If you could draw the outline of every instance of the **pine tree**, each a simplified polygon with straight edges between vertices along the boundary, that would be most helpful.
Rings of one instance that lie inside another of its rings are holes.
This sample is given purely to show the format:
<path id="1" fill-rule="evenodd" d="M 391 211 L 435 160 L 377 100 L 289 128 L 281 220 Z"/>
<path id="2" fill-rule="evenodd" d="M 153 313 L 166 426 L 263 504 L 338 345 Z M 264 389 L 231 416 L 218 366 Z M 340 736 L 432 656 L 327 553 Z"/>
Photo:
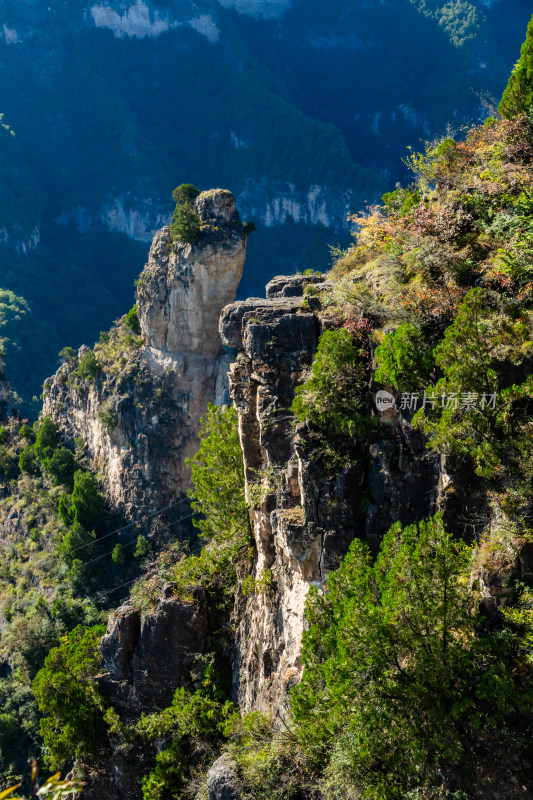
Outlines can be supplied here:
<path id="1" fill-rule="evenodd" d="M 528 110 L 533 103 L 533 16 L 529 23 L 525 41 L 521 49 L 521 55 L 513 70 L 499 106 L 499 110 L 502 115 L 509 119 Z"/>

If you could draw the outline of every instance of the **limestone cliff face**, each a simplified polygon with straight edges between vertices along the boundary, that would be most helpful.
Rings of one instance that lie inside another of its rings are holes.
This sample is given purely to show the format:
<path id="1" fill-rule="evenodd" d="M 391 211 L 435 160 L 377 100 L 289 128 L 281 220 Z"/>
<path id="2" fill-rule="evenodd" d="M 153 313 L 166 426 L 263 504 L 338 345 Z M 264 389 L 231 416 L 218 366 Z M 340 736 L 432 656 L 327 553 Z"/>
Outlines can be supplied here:
<path id="1" fill-rule="evenodd" d="M 204 234 L 201 248 L 191 245 L 180 245 L 172 251 L 168 249 L 168 240 L 163 236 L 155 239 L 148 263 L 139 282 L 138 295 L 138 310 L 143 336 L 148 346 L 161 351 L 185 353 L 205 357 L 216 357 L 220 351 L 218 321 L 224 298 L 234 297 L 244 264 L 245 244 L 240 219 L 236 211 L 233 195 L 228 190 L 202 193 L 195 204 L 208 229 Z M 228 264 L 235 266 L 228 270 Z"/>
<path id="2" fill-rule="evenodd" d="M 279 279 L 267 288 L 268 299 L 235 303 L 224 310 L 221 320 L 222 341 L 240 352 L 230 371 L 231 394 L 239 415 L 239 425 L 249 487 L 263 473 L 264 500 L 254 513 L 255 538 L 257 550 L 255 578 L 271 575 L 265 590 L 237 603 L 235 618 L 237 625 L 234 668 L 234 692 L 243 710 L 257 708 L 273 714 L 283 701 L 289 686 L 299 679 L 301 637 L 304 625 L 305 597 L 311 584 L 322 585 L 329 569 L 335 568 L 355 533 L 350 510 L 359 495 L 360 476 L 357 469 L 349 470 L 332 482 L 318 478 L 313 464 L 302 454 L 290 411 L 295 386 L 303 380 L 312 361 L 320 330 L 318 317 L 303 306 L 303 279 Z"/>
<path id="3" fill-rule="evenodd" d="M 47 29 L 51 32 L 59 26 L 75 31 L 93 27 L 110 29 L 116 38 L 129 37 L 155 37 L 182 26 L 189 26 L 212 41 L 218 40 L 218 29 L 216 25 L 216 14 L 217 4 L 212 0 L 172 0 L 162 3 L 151 0 L 113 0 L 88 2 L 84 0 L 50 0 L 46 5 L 32 0 L 7 0 L 3 5 L 2 24 L 0 35 L 8 45 L 16 45 L 29 40 L 43 37 L 43 31 Z"/>
<path id="4" fill-rule="evenodd" d="M 287 690 L 301 677 L 301 639 L 305 624 L 305 601 L 310 585 L 323 586 L 329 572 L 337 568 L 355 535 L 375 546 L 396 519 L 406 523 L 425 516 L 446 505 L 443 488 L 445 475 L 440 459 L 426 452 L 422 438 L 413 432 L 407 418 L 384 419 L 380 429 L 359 445 L 355 462 L 339 473 L 330 472 L 313 451 L 304 425 L 296 425 L 290 409 L 296 386 L 304 380 L 312 360 L 323 325 L 322 316 L 311 309 L 317 299 L 303 297 L 304 276 L 278 277 L 267 286 L 267 298 L 234 303 L 223 310 L 220 323 L 223 342 L 239 352 L 230 372 L 230 392 L 239 415 L 239 425 L 249 490 L 263 476 L 262 503 L 253 513 L 257 556 L 253 575 L 267 586 L 247 599 L 238 594 L 233 620 L 236 628 L 233 666 L 234 696 L 243 710 L 261 709 L 274 719 L 286 701 Z M 372 403 L 371 385 L 367 402 Z"/>
<path id="5" fill-rule="evenodd" d="M 173 242 L 168 228 L 163 228 L 154 239 L 147 264 L 139 280 L 138 313 L 142 328 L 142 339 L 126 333 L 124 319 L 111 333 L 110 342 L 95 347 L 101 370 L 94 380 L 80 380 L 77 376 L 80 360 L 87 348 L 82 348 L 73 363 L 63 365 L 47 385 L 42 413 L 53 416 L 67 442 L 73 444 L 77 436 L 81 438 L 96 470 L 106 476 L 107 496 L 114 506 L 135 517 L 170 504 L 188 488 L 189 476 L 184 460 L 196 452 L 199 421 L 210 402 L 224 403 L 229 357 L 222 352 L 222 344 L 217 328 L 221 308 L 234 298 L 245 260 L 246 240 L 233 197 L 228 191 L 216 190 L 201 194 L 196 203 L 204 228 L 201 240 L 193 245 Z"/>

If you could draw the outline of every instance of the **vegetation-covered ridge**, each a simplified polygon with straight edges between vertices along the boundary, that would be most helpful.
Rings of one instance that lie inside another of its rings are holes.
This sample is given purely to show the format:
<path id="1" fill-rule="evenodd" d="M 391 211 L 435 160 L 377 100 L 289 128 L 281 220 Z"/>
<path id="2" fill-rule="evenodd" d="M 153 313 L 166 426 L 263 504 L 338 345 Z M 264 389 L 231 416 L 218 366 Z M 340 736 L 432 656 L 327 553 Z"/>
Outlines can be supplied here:
<path id="1" fill-rule="evenodd" d="M 74 452 L 62 444 L 56 426 L 48 416 L 32 427 L 12 416 L 0 430 L 0 455 L 2 478 L 0 509 L 1 540 L 0 545 L 0 616 L 2 627 L 0 646 L 1 671 L 0 680 L 0 767 L 4 787 L 24 778 L 23 792 L 28 790 L 27 758 L 29 754 L 41 758 L 42 742 L 51 749 L 49 728 L 41 722 L 39 684 L 32 691 L 32 682 L 44 663 L 48 653 L 80 626 L 88 627 L 97 643 L 105 629 L 102 625 L 140 571 L 140 564 L 149 565 L 151 547 L 147 536 L 162 522 L 156 518 L 124 528 L 124 519 L 105 505 L 103 476 L 94 476 L 94 464 L 87 459 L 85 443 L 78 438 Z M 75 755 L 73 734 L 67 732 L 68 756 Z M 63 674 L 61 690 L 69 703 L 66 678 Z M 84 727 L 85 742 L 91 741 L 91 730 Z"/>
<path id="2" fill-rule="evenodd" d="M 443 137 L 408 159 L 416 179 L 384 196 L 383 204 L 354 219 L 358 227 L 353 246 L 340 254 L 324 282 L 309 282 L 301 311 L 314 311 L 322 330 L 313 364 L 291 403 L 299 449 L 334 481 L 356 465 L 363 468 L 380 438 L 420 437 L 438 470 L 440 511 L 405 524 L 397 520 L 379 543 L 354 539 L 340 567 L 310 590 L 307 605 L 308 627 L 303 640 L 301 683 L 292 688 L 282 723 L 254 711 L 242 715 L 231 701 L 231 652 L 237 609 L 276 589 L 276 575 L 250 572 L 254 559 L 252 520 L 265 501 L 265 485 L 277 476 L 260 474 L 247 487 L 236 411 L 210 407 L 204 421 L 197 455 L 190 462 L 193 485 L 189 498 L 199 517 L 200 546 L 183 558 L 179 544 L 154 559 L 131 592 L 130 607 L 147 617 L 157 609 L 161 594 L 207 612 L 209 650 L 197 655 L 191 689 L 178 687 L 169 706 L 142 712 L 114 704 L 102 689 L 103 664 L 100 640 L 112 589 L 133 582 L 149 546 L 144 536 L 128 534 L 136 554 L 128 560 L 117 532 L 120 522 L 106 511 L 99 483 L 79 441 L 75 453 L 63 446 L 50 418 L 31 428 L 13 419 L 0 431 L 2 468 L 8 488 L 0 506 L 5 534 L 0 580 L 4 668 L 0 674 L 0 751 L 7 785 L 22 771 L 24 751 L 32 747 L 52 769 L 74 766 L 77 776 L 87 779 L 113 762 L 139 777 L 145 800 L 206 800 L 209 765 L 224 751 L 231 763 L 236 790 L 243 800 L 473 800 L 514 797 L 529 800 L 533 793 L 533 589 L 531 582 L 533 447 L 533 115 L 527 94 L 511 80 L 504 119 L 490 119 L 469 131 L 462 142 Z M 118 394 L 134 380 L 141 343 L 134 309 L 91 350 L 64 350 L 60 382 L 81 393 L 100 380 L 107 394 L 96 413 L 108 433 L 115 431 Z M 177 204 L 175 238 L 197 233 L 191 203 Z M 371 400 L 379 389 L 393 395 L 396 403 L 381 414 Z M 526 74 L 531 54 L 526 46 L 514 76 Z M 364 518 L 364 497 L 354 514 Z M 462 489 L 473 502 L 461 506 Z M 302 522 L 303 508 L 289 510 Z M 88 569 L 98 558 L 105 568 Z"/>
<path id="3" fill-rule="evenodd" d="M 82 715 L 74 721 L 69 742 L 81 764 L 95 762 L 111 736 L 123 759 L 141 747 L 144 799 L 205 797 L 207 770 L 218 753 L 228 753 L 243 799 L 294 800 L 313 798 L 368 800 L 472 800 L 485 797 L 488 785 L 500 796 L 531 797 L 533 782 L 531 747 L 533 696 L 531 589 L 526 568 L 519 570 L 532 536 L 532 267 L 533 125 L 528 112 L 491 121 L 470 131 L 462 142 L 446 138 L 409 157 L 417 180 L 384 196 L 384 204 L 359 217 L 355 245 L 340 255 L 325 282 L 309 282 L 306 302 L 317 308 L 324 328 L 310 376 L 297 390 L 292 409 L 300 423 L 300 436 L 329 474 L 338 474 L 356 460 L 363 461 L 383 422 L 369 403 L 369 387 L 393 392 L 405 427 L 420 430 L 429 450 L 452 471 L 458 467 L 475 502 L 473 511 L 462 508 L 463 521 L 448 509 L 456 486 L 442 496 L 444 512 L 408 525 L 394 524 L 377 549 L 356 538 L 341 566 L 308 600 L 309 631 L 304 635 L 302 682 L 291 691 L 288 715 L 281 728 L 257 712 L 241 715 L 229 702 L 226 647 L 232 633 L 228 615 L 236 598 L 268 592 L 272 576 L 247 577 L 252 559 L 249 507 L 262 504 L 261 487 L 245 493 L 242 458 L 234 411 L 211 408 L 204 423 L 199 453 L 191 463 L 194 487 L 191 494 L 205 546 L 176 565 L 165 561 L 131 595 L 146 610 L 155 605 L 163 580 L 172 580 L 175 592 L 194 604 L 203 589 L 216 631 L 212 650 L 201 663 L 202 684 L 193 692 L 178 689 L 171 706 L 133 721 L 122 719 L 95 691 L 99 665 L 92 632 L 79 629 L 49 655 L 36 683 L 52 763 L 58 766 L 70 757 L 61 732 L 69 722 L 70 704 L 58 704 L 44 689 L 60 678 L 65 665 L 86 647 Z"/>

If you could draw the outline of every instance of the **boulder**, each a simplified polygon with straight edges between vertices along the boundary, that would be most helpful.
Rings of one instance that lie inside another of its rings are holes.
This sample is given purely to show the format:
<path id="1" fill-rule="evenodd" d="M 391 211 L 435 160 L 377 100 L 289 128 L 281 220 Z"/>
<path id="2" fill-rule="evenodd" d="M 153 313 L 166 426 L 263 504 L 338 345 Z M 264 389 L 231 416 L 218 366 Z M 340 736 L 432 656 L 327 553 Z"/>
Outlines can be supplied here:
<path id="1" fill-rule="evenodd" d="M 236 765 L 227 754 L 224 754 L 213 764 L 209 771 L 207 780 L 208 794 L 209 800 L 238 800 L 242 797 L 236 772 Z"/>

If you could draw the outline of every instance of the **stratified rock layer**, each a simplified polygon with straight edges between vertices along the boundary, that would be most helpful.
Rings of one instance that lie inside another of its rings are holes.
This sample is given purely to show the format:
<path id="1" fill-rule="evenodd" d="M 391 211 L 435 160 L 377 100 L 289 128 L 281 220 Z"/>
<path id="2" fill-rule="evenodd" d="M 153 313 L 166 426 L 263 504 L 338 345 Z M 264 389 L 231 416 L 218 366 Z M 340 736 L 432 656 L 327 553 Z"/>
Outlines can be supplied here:
<path id="1" fill-rule="evenodd" d="M 107 365 L 92 383 L 76 381 L 76 364 L 64 365 L 52 379 L 44 400 L 43 415 L 50 414 L 59 426 L 64 439 L 73 446 L 77 436 L 81 438 L 96 469 L 107 476 L 106 488 L 109 501 L 128 515 L 138 518 L 144 514 L 168 506 L 188 489 L 190 475 L 184 460 L 197 452 L 200 419 L 210 402 L 227 403 L 227 374 L 230 358 L 222 353 L 222 344 L 218 331 L 218 317 L 223 306 L 234 299 L 245 261 L 246 237 L 231 193 L 223 190 L 201 193 L 195 202 L 203 227 L 201 239 L 195 244 L 173 243 L 169 228 L 163 228 L 154 239 L 147 264 L 139 280 L 138 311 L 145 346 L 128 357 L 130 363 Z M 102 421 L 102 408 L 117 422 L 111 426 Z"/>
<path id="2" fill-rule="evenodd" d="M 355 534 L 351 523 L 344 523 L 351 515 L 342 512 L 358 497 L 358 474 L 352 469 L 333 482 L 317 482 L 311 465 L 298 450 L 299 439 L 290 410 L 296 384 L 302 382 L 313 358 L 320 332 L 319 319 L 303 305 L 302 279 L 285 279 L 287 291 L 283 291 L 282 280 L 278 278 L 276 296 L 265 300 L 255 299 L 235 303 L 224 310 L 221 319 L 221 332 L 224 343 L 240 351 L 230 371 L 231 394 L 239 415 L 239 426 L 249 488 L 260 475 L 264 476 L 264 501 L 253 514 L 257 556 L 255 578 L 270 576 L 264 591 L 238 601 L 235 613 L 236 629 L 234 672 L 234 692 L 243 710 L 260 709 L 274 716 L 284 701 L 288 687 L 298 680 L 300 673 L 300 655 L 305 600 L 310 584 L 322 585 L 328 570 L 335 567 Z M 334 524 L 329 518 L 332 501 L 337 506 Z"/>
<path id="3" fill-rule="evenodd" d="M 100 677 L 100 688 L 103 694 L 128 716 L 133 717 L 142 710 L 151 711 L 155 708 L 164 708 L 170 704 L 176 688 L 182 686 L 190 691 L 194 691 L 193 672 L 197 657 L 206 651 L 209 640 L 207 618 L 203 597 L 197 596 L 194 601 L 186 602 L 174 597 L 161 598 L 154 612 L 143 616 L 137 609 L 127 605 L 118 609 L 111 619 L 101 645 L 106 673 Z"/>
<path id="4" fill-rule="evenodd" d="M 277 277 L 267 287 L 267 299 L 252 299 L 225 307 L 220 326 L 223 342 L 239 352 L 230 372 L 230 391 L 239 416 L 239 428 L 245 463 L 248 491 L 262 475 L 263 501 L 254 512 L 254 528 L 257 556 L 253 574 L 263 589 L 246 598 L 238 593 L 234 614 L 235 640 L 233 670 L 235 698 L 243 711 L 259 709 L 270 715 L 273 721 L 284 711 L 288 689 L 300 679 L 302 634 L 306 626 L 305 601 L 310 585 L 323 586 L 329 572 L 337 568 L 355 536 L 365 539 L 375 548 L 393 521 L 412 522 L 445 505 L 442 489 L 443 469 L 439 458 L 425 452 L 423 437 L 414 433 L 407 420 L 392 419 L 358 445 L 348 468 L 330 471 L 309 445 L 309 438 L 302 425 L 297 425 L 290 409 L 296 388 L 307 376 L 323 326 L 323 315 L 313 312 L 314 298 L 304 298 L 304 283 L 324 280 L 318 276 Z"/>
<path id="5" fill-rule="evenodd" d="M 166 228 L 155 237 L 147 265 L 140 280 L 137 297 L 139 317 L 144 338 L 148 346 L 164 352 L 185 353 L 204 357 L 217 357 L 220 351 L 220 339 L 218 331 L 218 323 L 221 307 L 234 298 L 244 265 L 246 245 L 239 216 L 236 210 L 233 195 L 227 191 L 203 192 L 196 201 L 196 207 L 206 228 L 200 246 L 181 244 L 174 248 L 169 247 L 169 232 Z"/>

